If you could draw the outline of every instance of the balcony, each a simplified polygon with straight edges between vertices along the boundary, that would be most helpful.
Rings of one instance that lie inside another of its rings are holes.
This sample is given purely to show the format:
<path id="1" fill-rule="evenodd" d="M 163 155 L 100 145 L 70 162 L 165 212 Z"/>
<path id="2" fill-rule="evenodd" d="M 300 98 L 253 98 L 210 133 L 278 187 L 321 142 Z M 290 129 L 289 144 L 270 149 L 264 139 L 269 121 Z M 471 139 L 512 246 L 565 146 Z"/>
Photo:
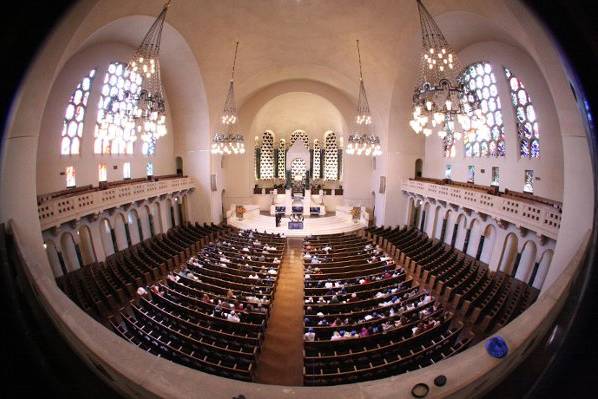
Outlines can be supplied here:
<path id="1" fill-rule="evenodd" d="M 191 189 L 196 187 L 191 177 L 179 177 L 155 181 L 136 181 L 126 184 L 121 184 L 103 189 L 95 188 L 54 197 L 50 195 L 38 197 L 38 213 L 42 231 L 70 221 L 79 219 L 87 215 L 99 213 L 107 209 L 114 208 L 149 198 Z"/>
<path id="2" fill-rule="evenodd" d="M 488 215 L 496 219 L 511 223 L 518 227 L 527 229 L 543 236 L 556 240 L 559 231 L 561 218 L 561 208 L 538 201 L 503 194 L 495 195 L 476 188 L 469 188 L 447 184 L 436 184 L 431 182 L 416 180 L 407 180 L 402 183 L 401 189 L 406 192 L 450 203 Z"/>

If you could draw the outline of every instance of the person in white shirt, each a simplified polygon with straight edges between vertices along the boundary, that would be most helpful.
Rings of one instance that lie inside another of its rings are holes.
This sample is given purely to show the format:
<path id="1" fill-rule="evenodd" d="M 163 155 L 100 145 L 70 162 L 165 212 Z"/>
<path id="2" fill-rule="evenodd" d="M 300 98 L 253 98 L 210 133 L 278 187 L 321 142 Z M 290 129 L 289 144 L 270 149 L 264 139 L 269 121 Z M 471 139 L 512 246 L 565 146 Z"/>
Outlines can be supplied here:
<path id="1" fill-rule="evenodd" d="M 333 283 L 329 281 L 328 280 L 325 284 L 325 288 L 331 288 L 333 287 Z"/>
<path id="2" fill-rule="evenodd" d="M 315 335 L 314 330 L 311 326 L 306 333 L 304 335 L 304 341 L 309 342 L 313 342 L 315 339 Z"/>
<path id="3" fill-rule="evenodd" d="M 147 294 L 147 290 L 143 287 L 139 287 L 137 290 L 137 295 L 142 296 L 146 296 Z"/>
<path id="4" fill-rule="evenodd" d="M 273 263 L 276 264 L 280 264 L 280 260 L 276 257 L 273 259 Z"/>
<path id="5" fill-rule="evenodd" d="M 268 274 L 273 275 L 277 275 L 277 271 L 273 268 L 271 268 L 268 270 Z"/>
<path id="6" fill-rule="evenodd" d="M 239 317 L 235 312 L 233 309 L 228 315 L 227 318 L 228 321 L 235 322 L 240 322 L 240 318 Z"/>

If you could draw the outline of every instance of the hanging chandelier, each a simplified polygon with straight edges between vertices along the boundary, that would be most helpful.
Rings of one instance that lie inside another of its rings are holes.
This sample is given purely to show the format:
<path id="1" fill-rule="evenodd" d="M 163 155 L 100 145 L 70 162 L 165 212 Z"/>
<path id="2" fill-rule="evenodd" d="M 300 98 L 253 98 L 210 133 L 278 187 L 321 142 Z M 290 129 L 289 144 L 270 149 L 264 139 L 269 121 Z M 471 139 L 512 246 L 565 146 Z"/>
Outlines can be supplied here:
<path id="1" fill-rule="evenodd" d="M 161 79 L 160 63 L 159 56 L 162 32 L 166 16 L 171 0 L 169 0 L 163 7 L 160 13 L 149 29 L 133 56 L 128 62 L 127 67 L 129 78 L 134 85 L 125 86 L 125 97 L 129 100 L 126 106 L 129 119 L 135 123 L 136 130 L 144 142 L 153 144 L 167 133 L 166 122 L 166 108 Z"/>
<path id="2" fill-rule="evenodd" d="M 379 137 L 370 132 L 372 129 L 372 119 L 363 79 L 362 66 L 359 45 L 359 39 L 356 43 L 359 66 L 360 74 L 360 84 L 357 107 L 357 113 L 355 121 L 357 127 L 356 132 L 348 136 L 346 152 L 349 155 L 359 155 L 376 156 L 381 155 L 381 146 Z"/>
<path id="3" fill-rule="evenodd" d="M 233 129 L 238 121 L 238 117 L 235 99 L 234 88 L 234 75 L 239 43 L 237 40 L 235 47 L 234 57 L 230 82 L 222 116 L 221 121 L 226 133 L 217 132 L 214 136 L 212 142 L 211 153 L 218 155 L 245 154 L 245 147 L 243 134 L 237 133 L 233 133 Z"/>
<path id="4" fill-rule="evenodd" d="M 427 137 L 435 131 L 442 140 L 445 147 L 450 146 L 464 134 L 469 134 L 478 129 L 483 129 L 485 122 L 480 109 L 480 102 L 475 92 L 468 89 L 462 80 L 458 77 L 461 67 L 457 57 L 430 13 L 426 9 L 421 0 L 417 0 L 422 32 L 422 39 L 421 76 L 413 95 L 413 118 L 410 122 L 410 126 L 417 134 L 421 133 Z"/>

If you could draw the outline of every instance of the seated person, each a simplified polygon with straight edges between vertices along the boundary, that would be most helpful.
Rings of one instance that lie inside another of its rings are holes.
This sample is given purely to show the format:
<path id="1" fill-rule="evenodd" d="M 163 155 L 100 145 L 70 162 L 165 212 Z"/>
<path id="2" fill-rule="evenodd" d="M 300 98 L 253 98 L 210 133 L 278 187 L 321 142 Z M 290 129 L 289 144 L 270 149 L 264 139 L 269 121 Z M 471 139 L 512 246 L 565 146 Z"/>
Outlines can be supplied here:
<path id="1" fill-rule="evenodd" d="M 313 327 L 309 327 L 307 332 L 304 335 L 304 341 L 308 342 L 312 342 L 315 341 L 315 334 L 314 329 Z"/>

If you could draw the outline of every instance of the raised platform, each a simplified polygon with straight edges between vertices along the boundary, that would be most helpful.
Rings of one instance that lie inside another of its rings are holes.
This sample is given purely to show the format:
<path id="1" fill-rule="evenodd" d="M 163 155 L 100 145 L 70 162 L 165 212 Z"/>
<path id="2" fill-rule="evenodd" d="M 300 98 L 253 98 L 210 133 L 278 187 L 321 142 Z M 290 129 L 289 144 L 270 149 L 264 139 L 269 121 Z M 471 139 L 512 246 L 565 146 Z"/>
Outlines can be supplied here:
<path id="1" fill-rule="evenodd" d="M 367 227 L 364 222 L 355 223 L 345 217 L 339 216 L 313 217 L 306 217 L 304 220 L 304 229 L 300 230 L 291 230 L 287 229 L 289 218 L 285 216 L 281 221 L 281 227 L 275 227 L 275 219 L 273 216 L 246 214 L 243 220 L 239 220 L 235 217 L 227 219 L 227 223 L 232 226 L 242 229 L 256 229 L 261 232 L 265 231 L 268 233 L 283 233 L 287 237 L 303 237 L 316 234 L 333 234 L 354 231 Z"/>

